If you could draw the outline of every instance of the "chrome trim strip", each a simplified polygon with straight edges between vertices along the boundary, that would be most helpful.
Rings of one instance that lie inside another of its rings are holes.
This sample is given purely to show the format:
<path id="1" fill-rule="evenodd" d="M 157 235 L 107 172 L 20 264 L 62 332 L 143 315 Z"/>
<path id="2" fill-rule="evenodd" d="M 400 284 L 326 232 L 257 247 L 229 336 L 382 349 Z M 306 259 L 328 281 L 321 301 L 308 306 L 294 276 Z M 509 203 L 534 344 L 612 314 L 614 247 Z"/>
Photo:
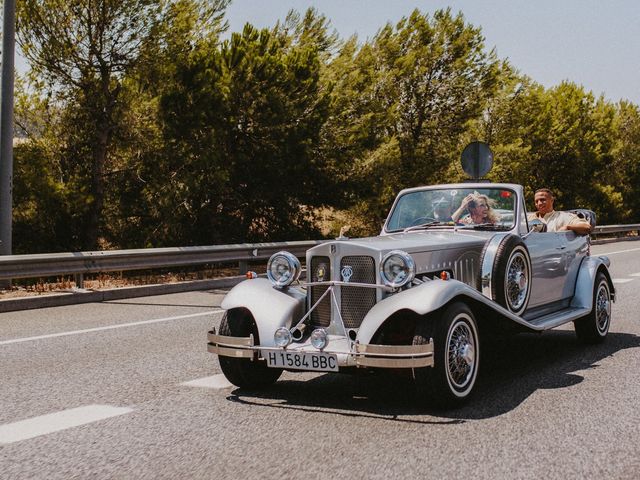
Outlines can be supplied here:
<path id="1" fill-rule="evenodd" d="M 211 353 L 217 354 L 220 356 L 239 358 L 246 358 L 253 359 L 255 356 L 255 352 L 251 349 L 243 349 L 223 347 L 221 346 L 209 343 L 207 347 L 208 352 Z"/>
<path id="2" fill-rule="evenodd" d="M 434 365 L 434 352 L 433 339 L 430 339 L 429 344 L 419 345 L 389 345 L 367 344 L 356 344 L 356 366 L 362 366 L 385 368 L 414 368 L 429 367 Z"/>
<path id="3" fill-rule="evenodd" d="M 311 282 L 301 283 L 301 287 L 316 286 L 348 286 L 369 288 L 380 289 L 390 292 L 398 290 L 384 285 L 373 284 L 352 282 L 334 281 L 325 281 L 323 282 Z"/>
<path id="4" fill-rule="evenodd" d="M 420 357 L 404 359 L 395 359 L 376 357 L 364 357 L 355 359 L 357 366 L 361 366 L 383 368 L 411 368 L 432 367 L 434 364 L 433 357 Z"/>
<path id="5" fill-rule="evenodd" d="M 356 351 L 358 353 L 364 353 L 368 355 L 394 356 L 413 355 L 424 355 L 433 354 L 433 343 L 431 340 L 430 343 L 421 345 L 390 345 L 368 344 L 357 344 Z"/>
<path id="6" fill-rule="evenodd" d="M 502 241 L 508 234 L 497 234 L 490 239 L 485 251 L 482 264 L 480 267 L 481 275 L 481 294 L 492 300 L 491 294 L 492 288 L 492 274 L 496 256 L 497 250 Z"/>
<path id="7" fill-rule="evenodd" d="M 245 337 L 225 336 L 216 334 L 214 330 L 209 331 L 207 337 L 209 342 L 220 345 L 235 347 L 250 347 L 254 346 L 254 339 L 252 333 L 249 337 Z"/>

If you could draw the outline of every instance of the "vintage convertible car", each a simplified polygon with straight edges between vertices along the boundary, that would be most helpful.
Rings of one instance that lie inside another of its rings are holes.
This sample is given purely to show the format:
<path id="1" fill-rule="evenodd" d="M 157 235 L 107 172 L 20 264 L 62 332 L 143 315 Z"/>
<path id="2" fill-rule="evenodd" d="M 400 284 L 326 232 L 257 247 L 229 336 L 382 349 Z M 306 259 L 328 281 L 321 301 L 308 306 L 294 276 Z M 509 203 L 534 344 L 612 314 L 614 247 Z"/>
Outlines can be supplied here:
<path id="1" fill-rule="evenodd" d="M 399 192 L 379 236 L 370 238 L 338 239 L 312 247 L 306 254 L 306 282 L 299 281 L 302 266 L 296 257 L 286 252 L 275 253 L 267 263 L 267 278 L 247 279 L 233 288 L 221 303 L 226 312 L 217 331 L 211 330 L 208 335 L 208 351 L 219 355 L 221 369 L 230 382 L 240 387 L 255 388 L 274 383 L 283 371 L 349 372 L 359 369 L 389 369 L 412 376 L 419 398 L 445 407 L 464 401 L 472 392 L 478 374 L 484 335 L 500 332 L 540 332 L 573 321 L 578 339 L 590 343 L 603 341 L 608 333 L 615 290 L 608 271 L 609 258 L 590 255 L 590 238 L 570 232 L 548 233 L 541 221 L 528 222 L 523 189 L 520 185 L 479 182 L 413 188 Z M 459 224 L 434 218 L 434 210 L 443 198 L 457 207 L 469 193 L 487 195 L 497 216 L 492 222 Z M 595 225 L 595 216 L 588 210 L 576 211 Z"/>

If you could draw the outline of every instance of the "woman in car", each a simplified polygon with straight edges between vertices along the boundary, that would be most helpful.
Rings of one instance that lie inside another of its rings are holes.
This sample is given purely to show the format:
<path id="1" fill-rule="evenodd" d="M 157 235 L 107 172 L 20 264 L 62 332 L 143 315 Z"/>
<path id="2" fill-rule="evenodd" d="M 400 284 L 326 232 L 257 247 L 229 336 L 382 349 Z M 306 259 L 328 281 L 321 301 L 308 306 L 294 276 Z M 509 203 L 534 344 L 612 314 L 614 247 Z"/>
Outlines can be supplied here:
<path id="1" fill-rule="evenodd" d="M 477 224 L 485 224 L 487 223 L 494 224 L 498 222 L 499 218 L 498 214 L 493 209 L 494 201 L 484 194 L 475 192 L 467 195 L 463 200 L 460 206 L 452 215 L 452 220 L 457 223 L 461 223 L 466 225 Z M 463 217 L 462 216 L 466 210 L 469 214 Z"/>

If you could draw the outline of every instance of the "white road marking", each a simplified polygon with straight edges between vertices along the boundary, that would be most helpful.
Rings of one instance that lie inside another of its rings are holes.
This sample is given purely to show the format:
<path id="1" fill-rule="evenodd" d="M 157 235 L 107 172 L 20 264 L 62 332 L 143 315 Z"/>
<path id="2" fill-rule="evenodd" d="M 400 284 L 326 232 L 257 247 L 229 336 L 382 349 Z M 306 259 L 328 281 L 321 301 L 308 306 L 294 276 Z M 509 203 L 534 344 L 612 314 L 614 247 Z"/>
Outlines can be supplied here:
<path id="1" fill-rule="evenodd" d="M 229 382 L 223 374 L 219 374 L 214 376 L 206 377 L 181 383 L 180 385 L 203 388 L 216 389 L 221 389 L 233 387 L 235 386 Z"/>
<path id="2" fill-rule="evenodd" d="M 630 274 L 630 276 L 635 277 L 640 277 L 640 273 L 632 273 L 634 274 Z"/>
<path id="3" fill-rule="evenodd" d="M 612 279 L 613 283 L 620 284 L 627 283 L 632 281 L 635 279 L 626 279 L 614 278 Z"/>
<path id="4" fill-rule="evenodd" d="M 46 335 L 19 338 L 10 340 L 0 341 L 0 346 L 5 345 L 31 341 L 45 339 L 96 332 L 114 329 L 136 326 L 170 321 L 184 319 L 199 317 L 221 312 L 223 310 L 218 309 L 198 313 L 171 317 L 135 322 L 99 327 L 87 329 L 64 332 Z"/>
<path id="5" fill-rule="evenodd" d="M 133 409 L 124 407 L 115 407 L 107 405 L 89 405 L 40 416 L 4 425 L 0 425 L 0 445 L 13 443 L 43 435 L 94 422 L 108 418 L 128 413 L 133 411 Z"/>
<path id="6" fill-rule="evenodd" d="M 638 251 L 640 250 L 640 248 L 635 248 L 631 249 L 623 250 L 611 252 L 603 252 L 602 254 L 596 255 L 592 255 L 595 256 L 601 256 L 599 255 L 606 256 L 621 253 L 625 253 L 629 252 Z"/>

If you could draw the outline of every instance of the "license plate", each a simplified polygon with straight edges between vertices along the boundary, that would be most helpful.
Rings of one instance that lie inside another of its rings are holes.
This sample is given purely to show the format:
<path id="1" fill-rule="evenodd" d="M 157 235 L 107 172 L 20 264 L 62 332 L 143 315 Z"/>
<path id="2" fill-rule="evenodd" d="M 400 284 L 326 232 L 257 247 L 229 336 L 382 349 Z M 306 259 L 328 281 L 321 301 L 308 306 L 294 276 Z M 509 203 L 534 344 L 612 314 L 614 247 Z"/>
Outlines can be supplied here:
<path id="1" fill-rule="evenodd" d="M 263 351 L 263 355 L 266 360 L 269 367 L 311 371 L 315 371 L 338 372 L 337 355 L 326 353 L 282 351 Z"/>

